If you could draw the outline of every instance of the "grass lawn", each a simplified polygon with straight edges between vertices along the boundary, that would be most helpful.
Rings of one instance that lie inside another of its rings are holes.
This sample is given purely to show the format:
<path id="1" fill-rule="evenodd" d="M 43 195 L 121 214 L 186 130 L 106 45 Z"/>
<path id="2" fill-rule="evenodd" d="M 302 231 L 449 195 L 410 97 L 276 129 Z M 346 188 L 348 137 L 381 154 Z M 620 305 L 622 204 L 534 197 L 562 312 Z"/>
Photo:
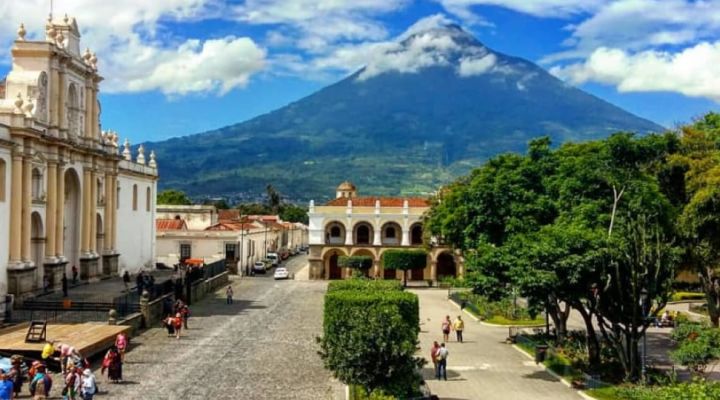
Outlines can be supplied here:
<path id="1" fill-rule="evenodd" d="M 676 292 L 671 295 L 670 301 L 674 301 L 695 300 L 704 300 L 707 298 L 703 292 Z"/>
<path id="2" fill-rule="evenodd" d="M 483 321 L 491 324 L 513 326 L 513 325 L 522 326 L 545 326 L 545 319 L 541 317 L 534 319 L 526 319 L 514 320 L 508 319 L 502 316 L 497 316 L 497 315 Z"/>
<path id="3" fill-rule="evenodd" d="M 614 387 L 606 387 L 602 388 L 586 390 L 584 393 L 596 399 L 601 400 L 622 400 L 621 398 L 616 396 Z"/>

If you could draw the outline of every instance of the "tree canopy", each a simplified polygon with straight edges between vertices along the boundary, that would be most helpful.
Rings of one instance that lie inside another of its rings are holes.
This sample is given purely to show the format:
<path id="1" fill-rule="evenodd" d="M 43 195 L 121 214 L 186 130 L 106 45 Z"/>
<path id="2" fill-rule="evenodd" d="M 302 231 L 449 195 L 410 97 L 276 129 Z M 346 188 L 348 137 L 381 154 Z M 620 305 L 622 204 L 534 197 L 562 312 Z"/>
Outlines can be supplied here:
<path id="1" fill-rule="evenodd" d="M 164 205 L 192 205 L 193 203 L 187 195 L 183 191 L 171 189 L 167 189 L 160 192 L 157 196 L 157 204 Z"/>

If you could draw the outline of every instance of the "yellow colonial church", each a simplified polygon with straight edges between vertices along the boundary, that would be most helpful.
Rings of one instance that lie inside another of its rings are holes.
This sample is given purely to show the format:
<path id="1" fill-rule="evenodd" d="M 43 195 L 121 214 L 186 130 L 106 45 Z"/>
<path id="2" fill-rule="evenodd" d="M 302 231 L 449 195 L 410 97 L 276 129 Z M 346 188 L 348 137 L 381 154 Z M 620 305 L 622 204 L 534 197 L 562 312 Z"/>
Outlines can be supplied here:
<path id="1" fill-rule="evenodd" d="M 46 276 L 52 286 L 58 286 L 63 272 L 70 273 L 72 266 L 77 266 L 81 278 L 90 280 L 151 266 L 154 259 L 154 224 L 157 166 L 153 153 L 146 157 L 141 147 L 133 158 L 127 141 L 120 152 L 117 133 L 101 130 L 101 105 L 98 99 L 99 85 L 103 78 L 98 73 L 98 58 L 89 49 L 81 53 L 79 29 L 75 19 L 66 17 L 60 20 L 47 19 L 44 37 L 31 40 L 27 38 L 25 26 L 21 24 L 12 48 L 12 69 L 4 81 L 0 81 L 0 296 L 9 293 L 22 298 L 41 288 Z"/>

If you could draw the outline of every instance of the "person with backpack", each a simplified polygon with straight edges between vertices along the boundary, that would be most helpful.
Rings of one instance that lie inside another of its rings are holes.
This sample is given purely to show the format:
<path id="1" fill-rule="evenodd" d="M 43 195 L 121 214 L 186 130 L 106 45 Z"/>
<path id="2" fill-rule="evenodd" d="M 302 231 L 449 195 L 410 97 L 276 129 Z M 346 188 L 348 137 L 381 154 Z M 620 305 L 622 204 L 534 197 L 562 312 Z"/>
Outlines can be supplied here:
<path id="1" fill-rule="evenodd" d="M 447 381 L 447 360 L 449 352 L 445 346 L 445 343 L 442 343 L 437 351 L 436 356 L 437 361 L 438 365 L 436 377 L 439 381 L 441 378 Z"/>
<path id="2" fill-rule="evenodd" d="M 437 341 L 434 341 L 430 351 L 431 359 L 432 362 L 434 366 L 434 373 L 437 377 L 438 370 L 438 367 L 437 352 L 440 348 L 440 346 Z"/>
<path id="3" fill-rule="evenodd" d="M 72 400 L 77 400 L 80 389 L 80 382 L 81 378 L 80 374 L 73 361 L 69 361 L 67 365 L 65 380 L 65 386 L 62 393 L 63 395 L 63 399 Z"/>
<path id="4" fill-rule="evenodd" d="M 45 365 L 41 363 L 35 366 L 35 373 L 30 384 L 30 390 L 33 400 L 45 400 L 48 398 L 50 391 L 52 387 L 52 380 L 48 374 L 47 374 Z"/>
<path id="5" fill-rule="evenodd" d="M 449 341 L 449 336 L 451 329 L 452 324 L 449 315 L 447 315 L 443 321 L 441 325 L 441 327 L 443 335 L 443 339 L 444 343 Z"/>

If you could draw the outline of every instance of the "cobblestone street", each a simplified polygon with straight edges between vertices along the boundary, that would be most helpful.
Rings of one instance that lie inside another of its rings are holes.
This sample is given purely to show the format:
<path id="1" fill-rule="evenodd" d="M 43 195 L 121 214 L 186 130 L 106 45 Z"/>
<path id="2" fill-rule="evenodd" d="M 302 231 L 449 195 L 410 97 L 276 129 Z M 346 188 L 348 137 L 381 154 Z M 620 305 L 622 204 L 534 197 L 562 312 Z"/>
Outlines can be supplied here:
<path id="1" fill-rule="evenodd" d="M 323 301 L 326 283 L 294 280 L 274 281 L 270 272 L 267 276 L 260 276 L 233 281 L 236 302 L 232 305 L 225 305 L 224 288 L 215 295 L 191 306 L 190 330 L 184 330 L 182 339 L 169 338 L 165 330 L 159 327 L 151 329 L 133 339 L 123 367 L 124 384 L 108 384 L 100 377 L 101 393 L 97 398 L 128 399 L 328 399 L 343 398 L 344 387 L 332 379 L 329 373 L 323 369 L 315 339 L 321 333 Z M 306 258 L 299 256 L 287 262 L 291 271 L 296 272 L 305 262 Z"/>

